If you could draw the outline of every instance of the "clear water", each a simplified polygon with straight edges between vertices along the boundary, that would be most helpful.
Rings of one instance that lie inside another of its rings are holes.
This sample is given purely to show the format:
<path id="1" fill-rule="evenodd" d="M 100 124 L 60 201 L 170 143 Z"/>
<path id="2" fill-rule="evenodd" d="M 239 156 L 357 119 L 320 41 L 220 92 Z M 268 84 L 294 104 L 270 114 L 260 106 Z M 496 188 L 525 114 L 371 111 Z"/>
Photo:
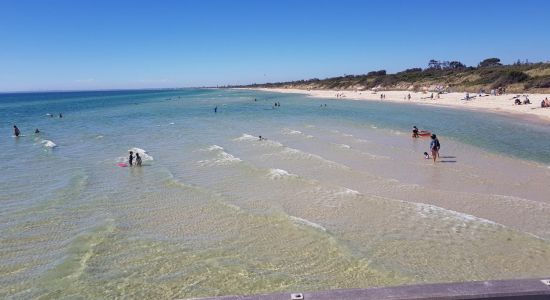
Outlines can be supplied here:
<path id="1" fill-rule="evenodd" d="M 165 298 L 379 286 L 409 283 L 545 276 L 550 268 L 550 167 L 550 127 L 490 114 L 437 108 L 372 102 L 319 100 L 297 95 L 234 90 L 189 90 L 0 94 L 0 169 L 0 298 L 112 298 L 116 297 Z M 421 157 L 430 142 L 410 138 L 408 130 L 414 125 L 435 131 L 442 141 L 442 159 L 436 166 Z M 155 159 L 138 168 L 123 168 L 116 166 L 133 146 L 144 149 Z M 12 138 L 12 124 L 17 124 L 24 137 Z M 276 100 L 281 103 L 280 109 L 271 107 Z M 258 134 L 268 138 L 258 142 Z M 47 147 L 50 140 L 56 147 Z"/>

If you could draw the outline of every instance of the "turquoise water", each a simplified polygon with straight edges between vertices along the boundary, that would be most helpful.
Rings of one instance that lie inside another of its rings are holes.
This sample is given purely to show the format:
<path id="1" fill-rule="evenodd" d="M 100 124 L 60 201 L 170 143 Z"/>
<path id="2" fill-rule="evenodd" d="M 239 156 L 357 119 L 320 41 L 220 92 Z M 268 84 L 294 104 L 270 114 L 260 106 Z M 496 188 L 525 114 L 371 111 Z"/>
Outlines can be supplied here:
<path id="1" fill-rule="evenodd" d="M 427 128 L 451 138 L 491 151 L 548 164 L 550 163 L 550 139 L 544 138 L 550 136 L 550 126 L 487 113 L 473 113 L 450 109 L 378 102 L 360 103 L 356 101 L 346 101 L 330 102 L 330 110 L 320 110 L 317 104 L 327 104 L 326 100 L 302 101 L 302 96 L 242 91 L 194 90 L 179 90 L 175 91 L 138 91 L 0 94 L 0 118 L 4 121 L 1 128 L 2 132 L 11 132 L 12 122 L 25 126 L 26 134 L 32 133 L 34 128 L 48 128 L 49 133 L 55 133 L 61 137 L 73 137 L 115 129 L 123 140 L 125 136 L 132 135 L 130 127 L 139 130 L 164 123 L 171 118 L 183 118 L 184 123 L 196 121 L 183 117 L 196 118 L 212 117 L 212 109 L 217 105 L 228 106 L 221 109 L 218 119 L 228 120 L 240 120 L 244 118 L 254 118 L 257 122 L 272 121 L 282 118 L 281 122 L 302 120 L 303 122 L 314 121 L 320 118 L 346 121 L 356 126 L 361 126 L 366 124 L 406 131 L 415 124 L 420 128 Z M 57 115 L 60 111 L 72 117 L 60 124 L 43 116 L 47 113 Z M 274 114 L 271 108 L 271 100 L 285 101 L 283 117 L 279 110 Z M 260 105 L 254 105 L 249 101 L 254 98 L 261 98 Z M 109 125 L 119 123 L 118 127 Z M 185 97 L 179 99 L 171 97 Z"/>
<path id="2" fill-rule="evenodd" d="M 492 114 L 390 103 L 312 99 L 299 95 L 237 90 L 186 89 L 178 90 L 0 94 L 0 158 L 2 171 L 0 175 L 0 297 L 22 298 L 112 298 L 116 297 L 163 298 L 242 294 L 290 290 L 316 290 L 428 282 L 542 276 L 550 269 L 550 205 L 548 199 L 550 172 L 550 126 Z M 408 137 L 412 125 L 438 133 L 442 142 L 443 162 L 435 166 L 421 158 L 430 141 Z M 143 149 L 152 157 L 140 168 L 117 168 L 132 147 Z M 24 136 L 12 138 L 12 124 L 17 124 Z M 258 134 L 267 137 L 267 141 L 257 141 Z M 275 101 L 281 102 L 281 108 L 272 108 Z"/>

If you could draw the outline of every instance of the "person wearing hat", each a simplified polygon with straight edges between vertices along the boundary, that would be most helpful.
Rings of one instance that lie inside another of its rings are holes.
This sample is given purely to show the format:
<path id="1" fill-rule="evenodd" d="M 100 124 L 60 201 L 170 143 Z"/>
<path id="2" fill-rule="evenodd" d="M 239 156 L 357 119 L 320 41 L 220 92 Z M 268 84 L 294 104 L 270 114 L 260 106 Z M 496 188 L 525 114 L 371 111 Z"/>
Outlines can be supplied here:
<path id="1" fill-rule="evenodd" d="M 437 140 L 437 136 L 434 134 L 432 134 L 431 137 L 432 140 L 430 144 L 430 148 L 432 153 L 432 157 L 435 164 L 436 160 L 436 159 L 439 155 L 440 144 L 438 138 Z"/>

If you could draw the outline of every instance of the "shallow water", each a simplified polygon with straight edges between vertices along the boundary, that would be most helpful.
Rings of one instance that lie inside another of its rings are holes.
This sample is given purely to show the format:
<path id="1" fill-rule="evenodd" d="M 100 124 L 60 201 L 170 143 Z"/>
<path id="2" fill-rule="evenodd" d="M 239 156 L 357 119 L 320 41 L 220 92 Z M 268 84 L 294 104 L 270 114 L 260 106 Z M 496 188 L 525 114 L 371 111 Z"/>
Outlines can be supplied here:
<path id="1" fill-rule="evenodd" d="M 1 168 L 0 179 L 0 298 L 112 298 L 116 297 L 165 298 L 379 286 L 421 282 L 455 281 L 545 276 L 550 268 L 550 127 L 495 115 L 428 107 L 371 102 L 316 100 L 299 95 L 230 90 L 174 90 L 170 91 L 92 92 L 22 94 L 0 94 Z M 435 131 L 442 142 L 441 160 L 435 166 L 422 156 L 430 141 L 410 138 L 408 130 L 413 125 Z M 123 168 L 116 166 L 133 147 L 145 149 L 154 159 L 140 168 Z M 11 138 L 12 123 L 18 125 L 25 137 Z M 280 109 L 271 107 L 276 100 L 281 103 Z M 258 135 L 268 138 L 258 142 Z"/>

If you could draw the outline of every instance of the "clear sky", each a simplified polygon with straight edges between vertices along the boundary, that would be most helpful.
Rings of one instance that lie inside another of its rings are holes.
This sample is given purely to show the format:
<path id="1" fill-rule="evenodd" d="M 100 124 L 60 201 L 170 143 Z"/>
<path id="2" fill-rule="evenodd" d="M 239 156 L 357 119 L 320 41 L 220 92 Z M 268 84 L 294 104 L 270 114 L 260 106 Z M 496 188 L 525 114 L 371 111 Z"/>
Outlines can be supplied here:
<path id="1" fill-rule="evenodd" d="M 388 0 L 382 1 L 314 0 L 193 0 L 166 1 L 40 0 L 0 0 L 0 91 L 83 89 L 152 88 L 255 83 L 338 76 L 346 74 L 363 74 L 373 70 L 383 69 L 394 72 L 413 67 L 426 67 L 429 59 L 458 60 L 468 65 L 475 65 L 484 58 L 499 57 L 507 64 L 517 60 L 550 61 L 550 0 L 497 1 L 488 0 L 468 1 Z"/>

